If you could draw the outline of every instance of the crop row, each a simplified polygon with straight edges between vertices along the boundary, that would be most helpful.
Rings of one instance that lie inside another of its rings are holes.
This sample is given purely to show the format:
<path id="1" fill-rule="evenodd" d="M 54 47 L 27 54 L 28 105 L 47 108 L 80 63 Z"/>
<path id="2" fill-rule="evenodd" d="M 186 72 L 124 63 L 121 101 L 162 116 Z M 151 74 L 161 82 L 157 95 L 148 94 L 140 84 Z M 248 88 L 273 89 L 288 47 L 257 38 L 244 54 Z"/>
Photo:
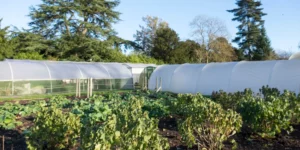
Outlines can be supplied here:
<path id="1" fill-rule="evenodd" d="M 169 149 L 169 144 L 167 138 L 159 134 L 158 123 L 160 118 L 167 117 L 174 117 L 177 121 L 177 129 L 181 136 L 183 142 L 190 147 L 197 145 L 198 148 L 215 149 L 219 149 L 223 147 L 223 142 L 236 133 L 241 131 L 242 127 L 250 129 L 251 134 L 256 134 L 266 138 L 273 137 L 284 129 L 285 130 L 291 131 L 291 124 L 295 124 L 299 123 L 300 113 L 300 97 L 294 93 L 286 91 L 282 94 L 276 89 L 272 89 L 267 87 L 263 87 L 260 95 L 256 95 L 251 91 L 247 89 L 243 92 L 231 93 L 226 93 L 221 91 L 213 93 L 211 98 L 204 97 L 199 94 L 194 95 L 188 94 L 155 93 L 147 91 L 128 92 L 120 94 L 116 93 L 110 93 L 99 95 L 86 99 L 67 99 L 63 97 L 54 97 L 48 101 L 36 101 L 26 105 L 7 103 L 0 107 L 0 128 L 13 129 L 22 125 L 18 118 L 29 116 L 34 117 L 34 125 L 29 128 L 24 128 L 23 132 L 26 137 L 26 142 L 29 149 L 70 149 L 74 148 L 87 149 Z"/>

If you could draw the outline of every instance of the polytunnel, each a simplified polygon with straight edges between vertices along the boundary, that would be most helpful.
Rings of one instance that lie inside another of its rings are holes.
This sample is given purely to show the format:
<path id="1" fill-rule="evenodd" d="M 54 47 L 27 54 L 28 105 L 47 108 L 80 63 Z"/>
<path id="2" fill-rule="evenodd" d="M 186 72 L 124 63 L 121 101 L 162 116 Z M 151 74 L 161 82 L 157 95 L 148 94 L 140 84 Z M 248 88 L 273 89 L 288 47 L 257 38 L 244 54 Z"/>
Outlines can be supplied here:
<path id="1" fill-rule="evenodd" d="M 0 96 L 24 95 L 33 94 L 65 93 L 74 93 L 77 87 L 76 82 L 80 82 L 79 86 L 82 92 L 86 91 L 88 85 L 88 78 L 92 80 L 93 90 L 118 89 L 133 89 L 132 77 L 132 73 L 127 68 L 127 67 L 119 63 L 97 63 L 75 62 L 51 61 L 44 61 L 22 60 L 13 60 L 7 59 L 7 60 L 0 62 L 0 66 L 1 70 L 0 75 Z"/>
<path id="2" fill-rule="evenodd" d="M 124 63 L 123 65 L 127 67 L 131 72 L 133 77 L 133 82 L 135 86 L 135 88 L 141 88 L 140 85 L 144 82 L 140 80 L 143 75 L 143 74 L 148 67 L 154 68 L 157 66 L 154 64 L 142 64 L 138 63 L 140 64 L 134 63 Z"/>
<path id="3" fill-rule="evenodd" d="M 277 61 L 251 61 L 231 62 L 219 63 L 197 64 L 168 65 L 164 65 L 157 68 L 152 74 L 150 78 L 148 87 L 150 90 L 154 90 L 158 88 L 162 91 L 167 91 L 177 93 L 200 93 L 204 95 L 211 95 L 213 91 L 217 91 L 222 90 L 226 92 L 233 92 L 242 91 L 246 88 L 251 88 L 254 92 L 258 93 L 260 88 L 267 85 L 270 87 L 277 88 L 282 91 L 286 89 L 298 93 L 300 92 L 300 60 L 279 60 Z"/>

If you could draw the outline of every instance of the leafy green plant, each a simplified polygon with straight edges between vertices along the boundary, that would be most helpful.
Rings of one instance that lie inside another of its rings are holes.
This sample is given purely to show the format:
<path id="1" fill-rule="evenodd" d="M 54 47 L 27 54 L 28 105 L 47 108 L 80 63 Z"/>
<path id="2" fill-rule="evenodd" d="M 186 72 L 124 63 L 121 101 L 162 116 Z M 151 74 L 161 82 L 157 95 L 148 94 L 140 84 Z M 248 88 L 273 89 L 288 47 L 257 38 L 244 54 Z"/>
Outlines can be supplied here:
<path id="1" fill-rule="evenodd" d="M 246 89 L 242 92 L 231 93 L 227 93 L 222 91 L 213 93 L 212 98 L 215 102 L 220 103 L 224 109 L 232 109 L 236 111 L 242 115 L 244 126 L 250 128 L 252 133 L 258 134 L 264 137 L 273 137 L 277 134 L 281 132 L 282 129 L 290 129 L 290 124 L 292 123 L 297 124 L 300 120 L 299 118 L 300 114 L 300 108 L 299 110 L 300 102 L 300 98 L 297 97 L 295 93 L 287 91 L 281 94 L 277 88 L 271 88 L 267 86 L 263 86 L 258 94 L 254 94 L 250 89 Z"/>
<path id="2" fill-rule="evenodd" d="M 280 96 L 280 91 L 276 88 L 271 88 L 268 86 L 264 86 L 259 90 L 265 99 L 268 99 L 269 96 L 273 96 L 278 97 Z"/>
<path id="3" fill-rule="evenodd" d="M 15 115 L 12 113 L 5 111 L 0 111 L 0 128 L 9 129 L 13 129 L 17 126 L 22 125 L 22 122 L 17 120 Z"/>
<path id="4" fill-rule="evenodd" d="M 54 106 L 58 108 L 66 108 L 71 107 L 71 100 L 67 99 L 66 97 L 60 96 L 55 96 L 57 97 L 52 97 L 48 102 L 47 104 L 50 106 Z"/>
<path id="5" fill-rule="evenodd" d="M 255 97 L 250 97 L 244 98 L 237 108 L 237 112 L 239 112 L 243 118 L 244 124 L 252 129 L 253 132 L 258 134 L 262 136 L 263 137 L 273 137 L 278 133 L 280 133 L 282 129 L 287 129 L 290 127 L 290 123 L 292 116 L 292 111 L 288 109 L 290 105 L 287 99 L 281 99 L 277 97 L 273 96 L 268 96 L 268 101 L 264 100 L 263 98 Z"/>
<path id="6" fill-rule="evenodd" d="M 199 95 L 179 95 L 178 100 L 174 105 L 175 111 L 180 115 L 184 116 L 185 119 L 179 123 L 179 131 L 182 136 L 183 141 L 190 147 L 197 143 L 198 148 L 213 149 L 221 149 L 223 145 L 222 143 L 238 131 L 239 131 L 242 125 L 242 119 L 240 115 L 232 110 L 225 110 L 218 104 L 198 94 Z"/>
<path id="7" fill-rule="evenodd" d="M 236 109 L 242 98 L 246 96 L 251 97 L 253 96 L 253 92 L 249 89 L 245 89 L 243 92 L 227 93 L 221 90 L 217 92 L 213 92 L 211 97 L 214 102 L 221 104 L 224 109 L 229 109 L 236 110 Z"/>
<path id="8" fill-rule="evenodd" d="M 51 107 L 49 108 L 42 108 L 41 112 L 37 113 L 36 119 L 34 121 L 34 126 L 28 131 L 26 133 L 27 139 L 28 137 L 27 144 L 29 149 L 69 149 L 74 147 L 78 140 L 80 134 L 80 130 L 81 126 L 79 117 L 71 113 L 64 113 L 56 107 Z"/>
<path id="9" fill-rule="evenodd" d="M 167 116 L 170 114 L 169 107 L 168 105 L 164 105 L 166 104 L 161 100 L 145 100 L 145 103 L 143 107 L 142 106 L 143 111 L 148 111 L 149 113 L 149 117 L 154 118 L 159 118 Z"/>
<path id="10" fill-rule="evenodd" d="M 81 145 L 83 149 L 121 149 L 165 149 L 169 148 L 167 140 L 161 137 L 158 133 L 158 119 L 149 118 L 148 112 L 142 112 L 143 101 L 134 97 L 130 97 L 126 103 L 124 103 L 113 109 L 113 115 L 109 116 L 107 121 L 102 124 L 96 124 L 90 123 L 84 131 L 82 131 L 82 138 Z"/>
<path id="11" fill-rule="evenodd" d="M 291 92 L 286 90 L 280 95 L 280 99 L 282 99 L 284 101 L 288 101 L 289 103 L 289 107 L 287 109 L 291 111 L 292 115 L 291 120 L 291 124 L 299 124 L 300 122 L 300 94 L 297 95 L 293 92 Z"/>

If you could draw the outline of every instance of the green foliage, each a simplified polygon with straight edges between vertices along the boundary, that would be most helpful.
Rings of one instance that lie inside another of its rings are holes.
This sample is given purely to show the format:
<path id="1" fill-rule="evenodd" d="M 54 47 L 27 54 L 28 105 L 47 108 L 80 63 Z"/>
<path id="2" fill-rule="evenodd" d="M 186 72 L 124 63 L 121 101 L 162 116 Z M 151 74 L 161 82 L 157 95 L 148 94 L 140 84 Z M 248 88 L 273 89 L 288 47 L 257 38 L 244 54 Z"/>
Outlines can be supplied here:
<path id="1" fill-rule="evenodd" d="M 29 15 L 32 20 L 29 24 L 32 28 L 33 32 L 41 34 L 46 37 L 52 38 L 61 35 L 73 36 L 74 35 L 92 37 L 106 37 L 109 35 L 114 34 L 114 32 L 111 25 L 119 20 L 119 12 L 113 10 L 121 3 L 117 0 L 110 1 L 106 0 L 91 0 L 87 1 L 83 0 L 71 0 L 67 1 L 63 0 L 50 1 L 46 0 L 42 0 L 42 4 L 35 7 L 31 7 L 30 13 Z"/>
<path id="2" fill-rule="evenodd" d="M 79 137 L 80 133 L 80 128 L 81 126 L 79 117 L 78 117 L 71 113 L 64 113 L 56 107 L 51 107 L 49 108 L 45 108 L 38 112 L 35 120 L 34 125 L 27 134 L 28 139 L 27 143 L 29 149 L 69 149 L 74 147 Z"/>
<path id="3" fill-rule="evenodd" d="M 251 96 L 252 96 L 253 92 L 249 89 L 245 89 L 243 92 L 227 93 L 221 90 L 218 92 L 213 92 L 211 97 L 213 101 L 215 101 L 217 103 L 221 104 L 221 105 L 225 110 L 229 109 L 236 110 L 237 107 L 241 101 L 242 98 L 246 96 L 244 95 Z"/>
<path id="4" fill-rule="evenodd" d="M 17 120 L 15 114 L 11 113 L 8 111 L 4 111 L 0 110 L 0 128 L 9 129 L 15 129 L 16 127 L 17 126 L 22 125 L 22 122 Z"/>
<path id="5" fill-rule="evenodd" d="M 263 8 L 260 8 L 262 4 L 260 1 L 250 0 L 237 0 L 236 4 L 238 5 L 238 8 L 230 10 L 228 10 L 228 12 L 233 13 L 235 17 L 231 20 L 240 22 L 241 24 L 237 27 L 239 31 L 236 33 L 237 37 L 232 41 L 238 44 L 240 49 L 244 55 L 245 55 L 247 60 L 253 60 L 254 55 L 258 55 L 259 54 L 253 54 L 259 52 L 264 54 L 260 54 L 260 56 L 269 54 L 268 53 L 270 48 L 267 41 L 263 41 L 267 44 L 262 44 L 265 46 L 257 45 L 257 44 L 262 41 L 257 41 L 262 39 L 259 38 L 261 37 L 266 40 L 266 36 L 261 34 L 263 28 L 264 20 L 262 20 L 262 17 L 266 15 L 266 14 L 262 12 Z M 257 56 L 254 58 L 258 60 Z M 259 49 L 261 48 L 267 48 L 265 49 Z"/>
<path id="6" fill-rule="evenodd" d="M 19 31 L 17 28 L 16 30 L 12 32 L 12 35 L 11 42 L 13 42 L 15 47 L 14 48 L 14 52 L 17 54 L 12 58 L 17 59 L 25 59 L 42 60 L 44 56 L 54 56 L 56 55 L 56 51 L 54 47 L 54 41 L 47 39 L 46 39 L 42 36 L 38 34 L 35 34 L 25 30 L 26 31 Z"/>
<path id="7" fill-rule="evenodd" d="M 65 59 L 75 61 L 103 61 L 102 59 L 107 57 L 104 55 L 109 55 L 106 53 L 111 51 L 110 45 L 111 46 L 112 46 L 109 42 L 105 41 L 101 41 L 95 38 L 91 38 L 87 37 L 74 35 L 75 36 L 63 36 L 59 39 L 57 40 L 57 44 L 56 46 L 58 50 L 58 57 L 62 59 Z"/>
<path id="8" fill-rule="evenodd" d="M 181 115 L 185 118 L 179 125 L 179 131 L 181 134 L 183 139 L 190 148 L 196 143 L 199 149 L 221 149 L 223 145 L 222 143 L 238 131 L 239 131 L 242 125 L 242 120 L 241 116 L 237 113 L 231 110 L 227 110 L 222 109 L 221 105 L 217 104 L 206 98 L 200 95 L 193 96 L 191 95 L 179 95 L 177 100 L 174 105 L 175 112 Z"/>
<path id="9" fill-rule="evenodd" d="M 253 60 L 271 60 L 276 58 L 275 55 L 275 53 L 272 47 L 271 48 L 271 43 L 269 38 L 268 37 L 266 33 L 266 30 L 264 26 L 262 26 L 261 33 L 261 34 L 258 38 L 255 44 L 256 45 L 256 49 L 254 51 Z"/>
<path id="10" fill-rule="evenodd" d="M 146 100 L 144 105 L 143 107 L 143 111 L 148 111 L 149 113 L 149 117 L 154 118 L 158 118 L 165 117 L 169 115 L 170 115 L 170 113 L 169 106 L 165 104 L 165 102 L 161 100 Z"/>
<path id="11" fill-rule="evenodd" d="M 18 53 L 14 56 L 12 57 L 15 59 L 22 59 L 37 60 L 43 60 L 44 59 L 43 56 L 36 52 L 31 52 L 33 53 Z"/>
<path id="12" fill-rule="evenodd" d="M 244 124 L 251 128 L 253 132 L 257 133 L 263 137 L 274 137 L 276 134 L 281 133 L 282 128 L 283 129 L 287 129 L 290 127 L 290 123 L 292 115 L 292 111 L 288 109 L 289 107 L 289 103 L 287 99 L 280 99 L 276 97 L 273 96 L 271 101 L 265 101 L 264 99 L 257 97 L 258 98 L 252 97 L 245 97 L 239 105 L 237 109 L 237 112 L 239 112 L 243 118 Z"/>
<path id="13" fill-rule="evenodd" d="M 121 104 L 113 109 L 113 115 L 108 118 L 108 120 L 101 125 L 97 124 L 96 126 L 101 126 L 96 130 L 87 130 L 91 132 L 84 132 L 86 139 L 83 139 L 82 146 L 89 149 L 110 149 L 114 148 L 129 149 L 167 149 L 169 146 L 166 139 L 162 138 L 158 133 L 158 126 L 157 128 L 158 120 L 156 119 L 150 119 L 147 112 L 142 112 L 143 101 L 135 98 L 136 97 L 130 97 L 126 104 Z M 95 129 L 95 126 L 91 126 L 90 129 Z"/>
<path id="14" fill-rule="evenodd" d="M 153 64 L 164 64 L 164 62 L 160 60 L 154 59 L 156 58 L 151 57 L 141 54 L 131 54 L 127 56 L 127 58 L 126 62 L 137 63 Z"/>
<path id="15" fill-rule="evenodd" d="M 231 109 L 236 111 L 242 115 L 244 126 L 250 128 L 252 133 L 258 134 L 265 138 L 273 137 L 277 134 L 281 133 L 282 130 L 290 130 L 292 124 L 296 124 L 300 122 L 299 116 L 300 116 L 299 110 L 300 102 L 300 98 L 294 92 L 285 91 L 282 94 L 277 88 L 271 88 L 267 86 L 263 86 L 260 90 L 260 94 L 255 95 L 251 90 L 245 88 L 244 92 L 226 93 L 222 91 L 213 93 L 212 98 L 215 102 L 220 103 L 224 109 Z"/>
<path id="16" fill-rule="evenodd" d="M 147 56 L 150 56 L 154 45 L 153 46 L 154 39 L 156 36 L 157 29 L 158 30 L 164 28 L 168 28 L 168 23 L 157 17 L 147 16 L 145 17 L 143 17 L 143 21 L 145 22 L 146 26 L 140 26 L 140 32 L 138 29 L 134 36 L 136 45 L 135 50 L 137 52 L 143 54 Z"/>
<path id="17" fill-rule="evenodd" d="M 182 41 L 179 43 L 179 47 L 177 48 L 175 56 L 176 58 L 176 62 L 179 63 L 185 63 L 189 62 L 194 63 L 201 63 L 205 62 L 204 59 L 204 55 L 203 55 L 205 51 L 205 47 L 202 46 L 196 42 L 192 40 L 185 40 L 187 41 Z"/>
<path id="18" fill-rule="evenodd" d="M 179 45 L 179 40 L 180 40 L 176 32 L 170 28 L 161 28 L 156 31 L 156 35 L 153 41 L 153 48 L 151 52 L 151 56 L 155 58 L 155 59 L 162 60 L 167 63 L 175 63 L 174 54 L 175 51 Z"/>
<path id="19" fill-rule="evenodd" d="M 291 120 L 291 124 L 299 124 L 300 122 L 300 94 L 296 95 L 295 93 L 288 91 L 285 90 L 284 93 L 283 92 L 280 96 L 280 100 L 281 99 L 284 101 L 288 101 L 289 103 L 288 111 L 289 110 L 290 110 L 292 114 Z"/>
<path id="20" fill-rule="evenodd" d="M 11 58 L 13 55 L 13 50 L 14 46 L 12 42 L 10 41 L 9 37 L 9 33 L 8 31 L 9 27 L 7 27 L 1 28 L 1 25 L 2 19 L 0 19 L 0 60 L 2 60 L 6 58 Z"/>

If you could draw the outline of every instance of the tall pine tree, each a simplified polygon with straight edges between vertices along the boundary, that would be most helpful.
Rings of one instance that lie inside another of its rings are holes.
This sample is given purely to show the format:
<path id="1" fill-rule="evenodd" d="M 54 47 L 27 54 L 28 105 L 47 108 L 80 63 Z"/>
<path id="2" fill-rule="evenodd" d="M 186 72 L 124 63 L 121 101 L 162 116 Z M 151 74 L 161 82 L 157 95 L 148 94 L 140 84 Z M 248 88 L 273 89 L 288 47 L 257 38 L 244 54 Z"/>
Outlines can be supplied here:
<path id="1" fill-rule="evenodd" d="M 271 43 L 266 33 L 266 30 L 264 26 L 262 26 L 261 30 L 261 34 L 258 38 L 258 39 L 255 44 L 256 48 L 253 53 L 253 60 L 267 60 L 274 59 L 275 53 L 271 46 Z"/>
<path id="2" fill-rule="evenodd" d="M 231 20 L 240 22 L 241 24 L 237 27 L 239 31 L 237 32 L 237 36 L 233 41 L 233 42 L 238 43 L 240 49 L 245 56 L 247 60 L 254 60 L 254 55 L 256 55 L 259 53 L 264 53 L 265 50 L 260 46 L 258 41 L 261 40 L 262 36 L 265 36 L 264 39 L 267 39 L 266 34 L 261 32 L 263 31 L 264 20 L 261 18 L 267 14 L 262 12 L 263 8 L 261 8 L 262 4 L 260 1 L 250 0 L 237 0 L 237 2 L 238 8 L 227 11 L 233 13 L 235 17 Z M 268 49 L 271 47 L 269 46 L 266 48 Z M 266 55 L 264 54 L 259 54 L 262 55 Z"/>

